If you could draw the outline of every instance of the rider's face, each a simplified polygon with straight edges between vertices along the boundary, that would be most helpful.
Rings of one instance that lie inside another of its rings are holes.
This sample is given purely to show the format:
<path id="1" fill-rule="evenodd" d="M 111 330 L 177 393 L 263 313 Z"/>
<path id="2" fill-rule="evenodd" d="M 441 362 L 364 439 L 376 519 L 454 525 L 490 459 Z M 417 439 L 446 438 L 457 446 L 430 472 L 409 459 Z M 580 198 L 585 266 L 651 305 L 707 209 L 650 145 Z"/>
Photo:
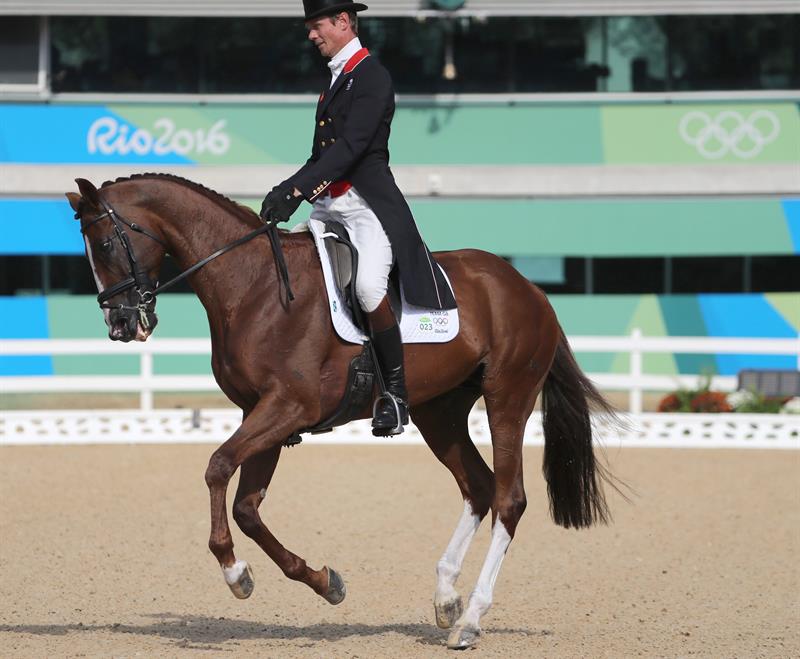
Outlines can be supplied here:
<path id="1" fill-rule="evenodd" d="M 333 58 L 353 37 L 350 29 L 349 20 L 345 12 L 332 17 L 325 16 L 305 22 L 308 33 L 308 37 L 317 47 L 319 51 L 324 57 Z"/>

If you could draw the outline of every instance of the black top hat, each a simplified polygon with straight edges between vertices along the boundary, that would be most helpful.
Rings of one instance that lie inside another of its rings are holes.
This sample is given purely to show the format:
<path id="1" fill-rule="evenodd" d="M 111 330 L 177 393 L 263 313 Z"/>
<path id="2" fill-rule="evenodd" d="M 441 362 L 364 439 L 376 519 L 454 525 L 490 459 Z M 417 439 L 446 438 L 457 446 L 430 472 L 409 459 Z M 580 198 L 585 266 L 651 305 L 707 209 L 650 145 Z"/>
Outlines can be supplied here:
<path id="1" fill-rule="evenodd" d="M 340 12 L 356 12 L 365 10 L 368 8 L 365 4 L 350 1 L 345 2 L 334 0 L 303 0 L 305 15 L 304 20 L 307 21 L 322 16 L 329 16 L 337 14 Z"/>

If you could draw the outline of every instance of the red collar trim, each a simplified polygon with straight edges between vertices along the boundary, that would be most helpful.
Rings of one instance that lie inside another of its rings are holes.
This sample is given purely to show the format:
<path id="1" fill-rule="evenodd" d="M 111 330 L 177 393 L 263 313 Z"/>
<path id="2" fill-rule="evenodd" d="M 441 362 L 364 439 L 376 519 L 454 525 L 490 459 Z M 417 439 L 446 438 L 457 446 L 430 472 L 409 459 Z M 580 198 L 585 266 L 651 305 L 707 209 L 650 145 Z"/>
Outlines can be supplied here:
<path id="1" fill-rule="evenodd" d="M 348 74 L 356 68 L 365 58 L 369 56 L 369 52 L 367 48 L 362 48 L 354 54 L 347 62 L 343 70 L 343 74 Z"/>

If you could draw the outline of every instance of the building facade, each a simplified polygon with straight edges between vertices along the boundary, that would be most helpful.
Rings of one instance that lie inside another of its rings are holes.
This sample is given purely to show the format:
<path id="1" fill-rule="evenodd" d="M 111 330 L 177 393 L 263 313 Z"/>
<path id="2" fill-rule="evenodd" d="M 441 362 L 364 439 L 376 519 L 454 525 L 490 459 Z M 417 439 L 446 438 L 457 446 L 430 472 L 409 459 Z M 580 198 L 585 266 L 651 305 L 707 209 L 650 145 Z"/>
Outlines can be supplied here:
<path id="1" fill-rule="evenodd" d="M 372 3 L 361 24 L 361 40 L 391 69 L 398 94 L 398 110 L 392 129 L 392 167 L 432 250 L 479 247 L 501 255 L 550 293 L 569 333 L 625 333 L 636 325 L 649 334 L 792 336 L 800 326 L 800 19 L 795 2 L 714 0 L 464 2 L 400 0 Z M 93 281 L 82 254 L 83 246 L 63 196 L 78 175 L 96 183 L 141 171 L 168 171 L 190 178 L 257 208 L 264 193 L 306 159 L 314 104 L 328 71 L 306 38 L 297 2 L 269 1 L 138 3 L 56 0 L 0 1 L 0 300 L 6 319 L 26 308 L 29 325 L 0 331 L 54 336 L 70 321 L 58 317 L 93 293 Z M 713 369 L 729 373 L 751 362 L 716 360 Z M 98 316 L 87 335 L 103 333 Z M 689 372 L 690 366 L 673 361 L 672 370 Z M 203 336 L 205 320 L 197 309 L 198 331 Z"/>

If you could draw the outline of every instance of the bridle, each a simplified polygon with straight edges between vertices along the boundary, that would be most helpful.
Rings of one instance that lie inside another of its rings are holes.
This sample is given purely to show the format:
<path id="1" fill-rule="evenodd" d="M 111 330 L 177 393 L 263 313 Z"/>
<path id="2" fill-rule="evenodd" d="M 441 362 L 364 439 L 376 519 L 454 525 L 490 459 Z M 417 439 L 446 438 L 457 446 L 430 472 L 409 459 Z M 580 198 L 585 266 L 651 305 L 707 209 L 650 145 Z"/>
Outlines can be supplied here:
<path id="1" fill-rule="evenodd" d="M 102 309 L 114 309 L 122 311 L 133 311 L 139 314 L 139 321 L 144 329 L 151 327 L 148 315 L 154 312 L 156 296 L 173 286 L 216 258 L 264 233 L 268 234 L 276 260 L 281 278 L 286 286 L 289 300 L 295 299 L 289 284 L 288 273 L 277 233 L 276 223 L 272 221 L 215 251 L 165 283 L 159 285 L 151 280 L 137 258 L 133 245 L 125 229 L 141 234 L 158 243 L 168 252 L 168 246 L 163 240 L 140 225 L 121 216 L 106 200 L 98 199 L 105 212 L 81 227 L 81 233 L 85 235 L 90 227 L 107 218 L 112 222 L 114 229 L 114 237 L 118 238 L 125 251 L 129 267 L 129 277 L 105 289 L 97 295 L 97 301 Z M 134 288 L 139 298 L 136 306 L 109 303 L 110 299 Z M 75 218 L 81 220 L 80 212 L 76 212 Z"/>

